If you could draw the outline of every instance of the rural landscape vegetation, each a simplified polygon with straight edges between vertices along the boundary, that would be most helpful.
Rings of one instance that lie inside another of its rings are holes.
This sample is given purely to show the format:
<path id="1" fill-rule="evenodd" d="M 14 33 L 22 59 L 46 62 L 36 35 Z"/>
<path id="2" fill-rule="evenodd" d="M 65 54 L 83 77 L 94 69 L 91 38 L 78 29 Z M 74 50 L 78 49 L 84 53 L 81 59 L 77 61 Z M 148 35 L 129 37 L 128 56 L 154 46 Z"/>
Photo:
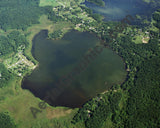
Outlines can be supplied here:
<path id="1" fill-rule="evenodd" d="M 0 128 L 159 128 L 160 126 L 160 68 L 160 9 L 155 10 L 150 17 L 142 17 L 137 15 L 133 18 L 135 19 L 129 18 L 123 22 L 104 21 L 102 15 L 94 13 L 83 4 L 84 0 L 1 0 L 0 3 Z M 80 108 L 54 107 L 46 103 L 46 109 L 40 109 L 38 105 L 42 100 L 32 94 L 29 90 L 25 90 L 21 88 L 22 81 L 25 76 L 31 74 L 33 70 L 37 67 L 39 63 L 32 55 L 31 51 L 33 37 L 42 30 L 48 30 L 48 39 L 59 40 L 68 32 L 73 29 L 82 32 L 89 32 L 96 35 L 100 39 L 105 42 L 103 44 L 110 48 L 123 59 L 127 73 L 126 80 L 120 85 L 114 85 L 106 91 L 99 94 L 87 102 Z M 160 2 L 157 0 L 143 0 L 144 3 L 147 3 L 154 7 L 160 7 Z M 103 0 L 89 0 L 87 1 L 103 7 L 105 4 Z M 36 113 L 36 117 L 35 119 L 29 107 L 34 107 L 41 111 Z"/>

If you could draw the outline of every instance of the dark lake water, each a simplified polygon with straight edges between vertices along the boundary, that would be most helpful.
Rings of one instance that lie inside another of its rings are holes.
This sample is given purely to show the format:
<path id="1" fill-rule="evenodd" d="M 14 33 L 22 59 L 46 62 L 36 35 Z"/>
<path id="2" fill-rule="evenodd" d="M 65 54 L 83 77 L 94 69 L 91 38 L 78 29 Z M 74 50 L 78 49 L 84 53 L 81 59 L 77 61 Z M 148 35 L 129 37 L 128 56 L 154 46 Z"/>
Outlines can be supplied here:
<path id="1" fill-rule="evenodd" d="M 105 3 L 105 7 L 101 7 L 86 1 L 84 4 L 88 7 L 92 9 L 94 13 L 97 13 L 101 14 L 106 18 L 103 20 L 110 21 L 118 21 L 124 19 L 126 15 L 130 15 L 135 16 L 137 14 L 143 16 L 150 16 L 154 10 L 155 10 L 159 7 L 152 6 L 152 4 L 148 4 L 142 0 L 103 0 Z"/>
<path id="2" fill-rule="evenodd" d="M 23 79 L 22 86 L 23 89 L 28 89 L 36 96 L 46 101 L 51 105 L 56 106 L 64 106 L 73 108 L 76 107 L 81 107 L 86 101 L 109 88 L 115 84 L 119 84 L 123 82 L 126 76 L 125 66 L 121 58 L 111 50 L 108 48 L 104 48 L 103 51 L 95 56 L 93 60 L 88 63 L 85 68 L 81 68 L 79 71 L 73 73 L 73 71 L 76 67 L 79 68 L 85 56 L 94 51 L 95 46 L 100 46 L 100 40 L 92 34 L 86 32 L 80 33 L 82 32 L 72 31 L 66 34 L 62 39 L 58 40 L 47 40 L 47 35 L 48 31 L 44 30 L 38 34 L 34 37 L 33 42 L 32 54 L 39 63 L 39 66 L 33 71 L 31 75 Z M 72 80 L 68 77 L 70 82 L 64 81 L 66 80 L 64 76 L 69 76 L 67 75 L 72 72 Z M 59 81 L 63 81 L 63 84 L 60 84 Z"/>

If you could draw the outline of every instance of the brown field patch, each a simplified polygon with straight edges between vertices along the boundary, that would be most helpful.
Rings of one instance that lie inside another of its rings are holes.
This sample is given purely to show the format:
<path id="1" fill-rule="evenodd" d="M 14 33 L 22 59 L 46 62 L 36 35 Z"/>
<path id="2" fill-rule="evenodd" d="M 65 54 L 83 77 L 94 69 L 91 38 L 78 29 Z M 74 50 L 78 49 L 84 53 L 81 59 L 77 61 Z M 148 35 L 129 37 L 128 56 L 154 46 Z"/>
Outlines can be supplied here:
<path id="1" fill-rule="evenodd" d="M 54 109 L 48 107 L 47 110 L 46 108 L 47 113 L 46 117 L 49 119 L 62 117 L 66 116 L 72 112 L 72 109 L 56 108 Z"/>

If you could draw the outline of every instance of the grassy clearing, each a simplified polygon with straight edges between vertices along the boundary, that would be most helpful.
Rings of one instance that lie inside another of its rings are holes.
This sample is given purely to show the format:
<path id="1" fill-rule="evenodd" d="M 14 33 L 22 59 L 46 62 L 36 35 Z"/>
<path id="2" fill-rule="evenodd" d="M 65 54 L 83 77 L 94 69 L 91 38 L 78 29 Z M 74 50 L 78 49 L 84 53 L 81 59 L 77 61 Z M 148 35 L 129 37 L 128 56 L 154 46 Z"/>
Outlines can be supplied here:
<path id="1" fill-rule="evenodd" d="M 74 25 L 70 22 L 64 21 L 60 21 L 62 22 L 58 22 L 53 25 L 53 27 L 52 31 L 49 31 L 49 33 L 51 33 L 55 31 L 61 30 L 63 33 L 63 35 L 69 31 L 69 30 L 73 29 Z"/>
<path id="2" fill-rule="evenodd" d="M 37 118 L 35 119 L 32 114 L 29 107 L 33 107 L 41 110 L 38 105 L 41 100 L 40 99 L 35 97 L 31 92 L 27 90 L 23 90 L 21 87 L 21 83 L 22 79 L 23 78 L 17 77 L 10 83 L 10 86 L 6 88 L 0 89 L 0 112 L 9 111 L 11 115 L 14 119 L 19 128 L 30 128 L 34 126 L 34 128 L 46 127 L 46 125 L 50 127 L 54 126 L 54 122 L 60 124 L 65 122 L 66 124 L 66 120 L 71 120 L 73 116 L 73 114 L 78 110 L 67 109 L 63 107 L 57 107 L 55 108 L 48 105 L 47 104 L 47 108 L 40 113 L 37 114 Z M 65 21 L 54 24 L 53 23 L 52 21 L 48 20 L 47 16 L 46 15 L 42 15 L 39 20 L 40 24 L 36 24 L 28 28 L 25 32 L 21 32 L 27 35 L 27 39 L 29 43 L 29 47 L 25 49 L 25 55 L 29 56 L 30 57 L 32 61 L 36 61 L 32 56 L 31 51 L 32 45 L 32 41 L 35 35 L 39 33 L 41 30 L 46 29 L 50 32 L 53 32 L 59 29 L 61 29 L 65 32 L 66 32 L 72 28 L 72 24 L 68 22 Z M 6 32 L 0 32 L 4 35 L 5 35 L 13 30 L 10 30 Z M 68 121 L 66 125 L 71 125 Z M 64 119 L 61 118 L 63 117 Z"/>
<path id="3" fill-rule="evenodd" d="M 18 77 L 14 77 L 16 78 L 9 84 L 11 85 L 6 88 L 0 89 L 0 112 L 9 111 L 11 116 L 15 121 L 17 125 L 18 123 L 18 128 L 49 128 L 47 127 L 54 128 L 58 127 L 61 128 L 68 128 L 66 127 L 73 128 L 84 128 L 84 124 L 79 123 L 76 126 L 70 123 L 77 109 L 74 110 L 63 107 L 52 107 L 48 105 L 47 104 L 47 108 L 40 113 L 37 114 L 37 118 L 35 119 L 32 114 L 29 107 L 33 107 L 41 110 L 38 105 L 41 100 L 33 95 L 30 91 L 26 90 L 23 90 L 21 87 L 22 78 Z M 28 27 L 26 31 L 19 30 L 21 33 L 27 35 L 27 41 L 29 42 L 29 46 L 24 50 L 24 55 L 37 65 L 38 63 L 33 57 L 31 53 L 32 45 L 32 41 L 35 35 L 39 33 L 42 29 L 47 29 L 49 33 L 51 33 L 58 30 L 62 30 L 64 34 L 75 27 L 71 22 L 63 21 L 54 24 L 52 21 L 48 20 L 47 16 L 46 15 L 42 15 L 39 20 L 39 24 L 35 24 L 30 27 Z M 54 6 L 60 5 L 62 4 L 69 7 L 70 5 L 71 0 L 64 1 L 62 0 L 56 3 L 55 0 L 41 0 L 40 5 L 41 6 L 51 5 Z M 12 29 L 5 32 L 1 30 L 0 31 L 0 35 L 6 35 L 12 31 L 14 30 Z M 0 61 L 4 61 L 2 60 L 0 59 Z M 16 63 L 15 60 L 14 63 Z"/>
<path id="4" fill-rule="evenodd" d="M 134 39 L 136 40 L 132 40 L 137 44 L 141 44 L 142 42 L 142 36 L 135 36 Z"/>
<path id="5" fill-rule="evenodd" d="M 43 6 L 41 7 L 46 6 L 54 6 L 52 7 L 58 6 L 58 2 L 57 4 L 56 0 L 40 0 L 40 2 L 39 6 Z"/>
<path id="6" fill-rule="evenodd" d="M 46 29 L 50 32 L 51 31 L 53 30 L 53 22 L 49 20 L 48 19 L 46 15 L 42 15 L 40 18 L 39 23 L 40 21 L 40 24 L 36 24 L 28 28 L 25 32 L 25 34 L 28 34 L 27 39 L 31 44 L 32 42 L 32 41 L 35 35 L 39 33 L 41 30 Z"/>
<path id="7" fill-rule="evenodd" d="M 48 30 L 49 33 L 51 33 L 60 29 L 60 30 L 64 30 L 62 31 L 65 32 L 63 31 L 68 32 L 68 30 L 72 28 L 73 25 L 69 22 L 65 21 L 59 22 L 54 24 L 52 21 L 48 20 L 47 16 L 46 15 L 42 15 L 40 18 L 39 22 L 41 23 L 39 24 L 37 24 L 30 27 L 25 31 L 25 34 L 29 35 L 27 37 L 28 42 L 29 40 L 30 45 L 28 49 L 25 51 L 29 54 L 30 53 L 32 46 L 32 41 L 35 35 L 37 34 L 42 30 Z"/>
<path id="8" fill-rule="evenodd" d="M 10 112 L 12 117 L 14 117 L 16 123 L 19 124 L 23 123 L 24 126 L 28 126 L 26 124 L 32 121 L 33 119 L 33 118 L 30 111 L 29 107 L 32 106 L 33 106 L 37 107 L 38 103 L 37 97 L 36 99 L 29 91 L 25 90 L 23 90 L 20 88 L 20 82 L 17 82 L 21 80 L 19 79 L 18 79 L 14 81 L 13 82 L 9 88 L 0 89 L 0 94 L 6 98 L 2 101 L 1 100 L 0 108 L 0 112 L 7 111 L 9 111 Z M 18 84 L 19 86 L 17 86 Z"/>
<path id="9" fill-rule="evenodd" d="M 33 62 L 37 64 L 38 63 L 33 57 L 31 53 L 32 45 L 32 41 L 35 35 L 39 33 L 41 30 L 46 29 L 49 31 L 51 31 L 53 28 L 52 29 L 53 25 L 52 21 L 48 20 L 47 16 L 46 15 L 42 15 L 39 20 L 40 24 L 37 24 L 33 25 L 27 29 L 24 33 L 27 35 L 27 39 L 29 43 L 28 49 L 27 47 L 24 52 L 25 52 L 25 55 L 29 57 Z"/>
<path id="10" fill-rule="evenodd" d="M 41 100 L 40 99 L 35 97 L 32 93 L 27 90 L 23 90 L 20 86 L 21 82 L 20 78 L 15 78 L 17 79 L 14 79 L 8 88 L 6 88 L 0 89 L 0 112 L 2 112 L 9 111 L 12 118 L 14 118 L 15 121 L 19 128 L 30 128 L 33 126 L 37 127 L 35 128 L 40 128 L 46 124 L 49 126 L 50 126 L 54 125 L 55 121 L 55 119 L 57 123 L 62 124 L 59 122 L 63 121 L 66 122 L 66 120 L 70 120 L 71 120 L 74 114 L 77 110 L 76 108 L 75 110 L 62 107 L 57 107 L 55 108 L 48 105 L 47 104 L 47 108 L 43 110 L 39 108 L 39 106 L 38 105 Z M 35 119 L 32 114 L 30 110 L 30 107 L 33 107 L 42 110 L 42 112 L 41 113 L 37 113 L 37 118 Z M 68 124 L 68 125 L 72 125 L 69 121 Z M 47 127 L 42 127 L 45 128 Z"/>
<path id="11" fill-rule="evenodd" d="M 40 0 L 40 2 L 39 6 L 51 6 L 56 7 L 57 6 L 70 7 L 71 2 L 74 3 L 75 3 L 75 1 L 73 0 L 64 0 L 66 1 L 62 0 Z M 78 0 L 77 2 L 80 3 L 84 2 L 86 0 Z"/>

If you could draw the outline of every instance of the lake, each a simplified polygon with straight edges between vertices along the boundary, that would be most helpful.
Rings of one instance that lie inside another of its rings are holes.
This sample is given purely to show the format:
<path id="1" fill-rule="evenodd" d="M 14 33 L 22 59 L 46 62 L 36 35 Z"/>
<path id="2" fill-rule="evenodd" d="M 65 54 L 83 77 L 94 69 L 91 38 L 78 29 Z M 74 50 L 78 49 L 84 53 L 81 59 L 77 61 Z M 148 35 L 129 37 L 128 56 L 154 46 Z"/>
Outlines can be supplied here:
<path id="1" fill-rule="evenodd" d="M 101 7 L 94 4 L 86 1 L 84 4 L 88 7 L 92 9 L 94 13 L 98 13 L 103 15 L 105 21 L 119 21 L 126 17 L 126 15 L 130 15 L 135 16 L 137 14 L 143 16 L 150 16 L 158 7 L 153 6 L 153 4 L 148 4 L 142 0 L 103 0 L 105 3 L 105 7 Z"/>
<path id="2" fill-rule="evenodd" d="M 94 48 L 102 43 L 96 36 L 87 32 L 82 32 L 72 31 L 64 35 L 63 39 L 55 40 L 51 40 L 47 39 L 48 32 L 47 30 L 43 30 L 33 38 L 33 42 L 32 53 L 35 59 L 39 62 L 39 66 L 33 71 L 31 75 L 27 76 L 23 79 L 22 86 L 23 89 L 27 89 L 31 91 L 35 96 L 40 98 L 44 100 L 48 103 L 53 106 L 62 106 L 74 108 L 76 107 L 80 107 L 88 100 L 94 97 L 99 93 L 103 92 L 108 89 L 113 85 L 120 84 L 125 80 L 126 76 L 125 65 L 121 58 L 109 48 L 103 48 L 102 52 L 97 55 L 94 59 L 87 64 L 84 70 L 79 71 L 79 73 L 74 72 L 73 79 L 71 80 L 69 79 L 70 83 L 65 82 L 64 77 L 71 73 L 76 67 L 78 68 L 82 62 L 84 57 L 90 53 L 91 51 L 94 52 Z M 63 81 L 63 84 L 59 84 L 58 81 Z"/>

